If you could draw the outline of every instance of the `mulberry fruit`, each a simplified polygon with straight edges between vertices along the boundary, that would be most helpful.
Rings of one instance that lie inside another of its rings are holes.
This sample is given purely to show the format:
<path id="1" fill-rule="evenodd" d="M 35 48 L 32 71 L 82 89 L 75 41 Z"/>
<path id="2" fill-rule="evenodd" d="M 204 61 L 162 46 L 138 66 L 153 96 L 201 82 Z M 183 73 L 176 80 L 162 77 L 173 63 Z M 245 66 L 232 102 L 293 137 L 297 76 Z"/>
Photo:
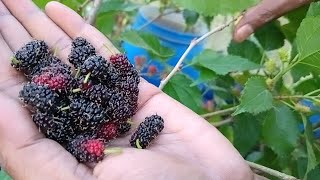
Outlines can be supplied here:
<path id="1" fill-rule="evenodd" d="M 65 143 L 75 138 L 77 134 L 77 127 L 73 124 L 73 120 L 68 114 L 64 112 L 50 113 L 45 113 L 38 111 L 32 117 L 33 121 L 44 135 L 48 138 L 56 141 L 60 143 Z"/>
<path id="2" fill-rule="evenodd" d="M 102 160 L 104 156 L 104 152 L 105 148 L 104 143 L 101 139 L 96 139 L 95 137 L 91 137 L 87 135 L 80 135 L 75 138 L 75 139 L 71 141 L 67 144 L 66 149 L 69 152 L 80 162 L 98 162 Z"/>
<path id="3" fill-rule="evenodd" d="M 49 111 L 57 108 L 58 106 L 57 107 L 59 100 L 59 95 L 52 90 L 47 86 L 40 86 L 34 83 L 27 83 L 20 92 L 19 96 L 24 103 L 32 107 L 42 111 Z"/>
<path id="4" fill-rule="evenodd" d="M 131 146 L 136 148 L 140 148 L 144 149 L 148 147 L 152 141 L 156 138 L 163 129 L 164 127 L 164 122 L 163 118 L 157 115 L 151 115 L 153 116 L 146 117 L 144 122 L 143 122 L 139 125 L 137 129 L 131 137 L 130 142 Z"/>
<path id="5" fill-rule="evenodd" d="M 15 51 L 14 56 L 12 59 L 11 65 L 18 70 L 21 71 L 26 72 L 24 73 L 29 74 L 33 69 L 36 66 L 44 59 L 48 56 L 49 52 L 48 46 L 47 45 L 44 41 L 38 40 L 34 40 L 28 43 L 16 52 Z"/>
<path id="6" fill-rule="evenodd" d="M 105 108 L 104 108 L 99 104 L 89 101 L 85 99 L 81 99 L 77 98 L 78 99 L 73 99 L 71 100 L 70 109 L 70 113 L 74 119 L 74 121 L 77 125 L 81 131 L 93 131 L 97 129 L 100 125 L 109 121 L 109 119 L 107 116 Z"/>
<path id="7" fill-rule="evenodd" d="M 72 45 L 71 52 L 68 57 L 69 62 L 75 66 L 77 68 L 78 68 L 83 64 L 85 60 L 91 56 L 96 54 L 95 49 L 88 41 L 83 38 L 79 37 L 72 42 Z"/>
<path id="8" fill-rule="evenodd" d="M 107 85 L 99 84 L 95 84 L 88 88 L 89 89 L 84 90 L 84 96 L 90 100 L 90 101 L 95 102 L 100 104 L 105 105 L 107 104 L 112 95 L 112 89 L 108 88 L 108 86 Z"/>
<path id="9" fill-rule="evenodd" d="M 118 79 L 118 73 L 116 69 L 108 62 L 101 56 L 97 55 L 93 55 L 95 56 L 90 56 L 83 64 L 81 67 L 81 73 L 86 75 L 90 75 L 90 77 L 97 79 L 102 82 L 107 83 L 107 84 L 116 82 Z"/>
<path id="10" fill-rule="evenodd" d="M 118 133 L 120 136 L 124 135 L 129 132 L 131 128 L 131 124 L 126 121 L 124 122 L 118 122 Z"/>
<path id="11" fill-rule="evenodd" d="M 100 128 L 97 133 L 97 137 L 102 139 L 106 141 L 104 142 L 107 142 L 114 139 L 118 136 L 118 127 L 116 123 L 112 122 L 108 122 L 108 123 L 103 124 Z"/>
<path id="12" fill-rule="evenodd" d="M 122 73 L 126 73 L 132 69 L 133 67 L 133 66 L 130 62 L 125 54 L 117 54 L 110 56 L 110 61 L 116 69 L 120 71 Z"/>
<path id="13" fill-rule="evenodd" d="M 60 90 L 58 91 L 64 90 L 68 90 L 69 88 L 70 83 L 72 79 L 71 75 L 64 73 L 66 74 L 63 74 L 59 72 L 56 75 L 55 72 L 48 71 L 33 77 L 32 82 L 33 82 L 39 85 L 47 85 L 50 89 L 55 90 Z"/>

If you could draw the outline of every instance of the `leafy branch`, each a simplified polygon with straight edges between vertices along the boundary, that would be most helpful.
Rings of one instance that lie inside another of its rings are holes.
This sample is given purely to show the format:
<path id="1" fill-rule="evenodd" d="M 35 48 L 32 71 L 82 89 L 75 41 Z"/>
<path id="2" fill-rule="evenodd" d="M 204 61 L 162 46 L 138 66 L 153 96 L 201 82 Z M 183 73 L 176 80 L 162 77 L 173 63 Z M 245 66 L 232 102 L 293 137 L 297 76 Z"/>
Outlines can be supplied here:
<path id="1" fill-rule="evenodd" d="M 188 47 L 181 57 L 178 61 L 174 68 L 173 69 L 165 79 L 161 81 L 160 85 L 159 86 L 160 89 L 163 89 L 164 87 L 168 82 L 180 68 L 180 67 L 182 63 L 185 59 L 186 57 L 190 52 L 196 45 L 204 40 L 213 34 L 221 31 L 232 24 L 233 22 L 237 21 L 240 16 L 236 17 L 238 18 L 234 18 L 225 24 L 217 28 L 213 29 L 205 34 L 199 38 L 191 41 L 190 45 Z"/>

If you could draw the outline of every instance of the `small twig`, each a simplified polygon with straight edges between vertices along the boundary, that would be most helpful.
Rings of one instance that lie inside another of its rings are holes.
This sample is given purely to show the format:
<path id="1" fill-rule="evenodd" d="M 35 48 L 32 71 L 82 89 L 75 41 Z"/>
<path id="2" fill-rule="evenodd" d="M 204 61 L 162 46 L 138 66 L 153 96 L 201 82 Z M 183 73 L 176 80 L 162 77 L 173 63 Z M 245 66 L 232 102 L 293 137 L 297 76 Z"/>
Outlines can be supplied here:
<path id="1" fill-rule="evenodd" d="M 93 0 L 87 0 L 79 6 L 77 10 L 78 13 L 80 13 L 86 5 L 92 1 Z"/>
<path id="2" fill-rule="evenodd" d="M 240 16 L 236 18 L 234 18 L 225 24 L 221 26 L 210 31 L 199 38 L 197 39 L 192 40 L 188 48 L 187 49 L 178 61 L 174 68 L 173 69 L 165 79 L 161 81 L 160 85 L 159 86 L 160 89 L 163 89 L 164 87 L 177 71 L 179 70 L 182 63 L 186 57 L 195 46 L 199 43 L 213 34 L 223 30 L 224 29 L 229 26 L 239 18 Z"/>
<path id="3" fill-rule="evenodd" d="M 232 118 L 227 118 L 227 119 L 217 122 L 211 123 L 212 125 L 216 127 L 220 127 L 224 125 L 228 124 L 234 121 L 234 119 Z"/>
<path id="4" fill-rule="evenodd" d="M 233 112 L 237 109 L 237 106 L 233 107 L 217 111 L 201 115 L 201 117 L 205 118 L 219 115 L 224 115 L 229 114 Z"/>
<path id="5" fill-rule="evenodd" d="M 141 30 L 143 29 L 152 23 L 156 21 L 162 17 L 175 13 L 181 11 L 179 10 L 174 10 L 176 11 L 171 11 L 164 13 L 160 13 L 159 15 L 148 21 L 144 24 L 142 25 L 138 28 L 137 29 L 137 30 Z"/>
<path id="6" fill-rule="evenodd" d="M 93 9 L 89 15 L 87 21 L 87 23 L 92 24 L 90 25 L 94 24 L 95 20 L 96 20 L 96 16 L 102 2 L 102 0 L 94 0 Z"/>
<path id="7" fill-rule="evenodd" d="M 275 170 L 258 164 L 248 161 L 246 161 L 248 165 L 252 168 L 268 174 L 278 178 L 282 180 L 298 180 L 297 178 L 286 174 Z"/>

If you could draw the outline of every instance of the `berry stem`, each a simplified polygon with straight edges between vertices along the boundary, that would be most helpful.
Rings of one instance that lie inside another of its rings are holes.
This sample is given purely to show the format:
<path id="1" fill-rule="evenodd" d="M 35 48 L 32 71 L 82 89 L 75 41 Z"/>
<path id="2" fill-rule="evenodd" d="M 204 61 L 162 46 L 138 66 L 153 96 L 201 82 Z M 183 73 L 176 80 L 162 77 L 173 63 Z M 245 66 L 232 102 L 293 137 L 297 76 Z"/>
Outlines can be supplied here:
<path id="1" fill-rule="evenodd" d="M 89 79 L 91 75 L 91 72 L 89 72 L 85 77 L 83 84 L 84 82 L 84 84 L 88 83 Z"/>
<path id="2" fill-rule="evenodd" d="M 204 118 L 220 115 L 225 115 L 229 114 L 233 112 L 237 109 L 237 106 L 235 106 L 233 107 L 221 110 L 215 111 L 216 112 L 212 112 L 205 114 L 204 114 L 200 116 Z"/>
<path id="3" fill-rule="evenodd" d="M 134 123 L 131 118 L 127 120 L 127 124 L 128 123 L 132 125 L 134 125 Z"/>
<path id="4" fill-rule="evenodd" d="M 107 154 L 105 155 L 110 154 L 121 154 L 123 152 L 122 148 L 116 147 L 112 147 L 114 148 L 108 148 L 104 150 L 104 154 Z"/>
<path id="5" fill-rule="evenodd" d="M 70 109 L 70 106 L 67 106 L 62 108 L 59 110 L 64 111 Z"/>
<path id="6" fill-rule="evenodd" d="M 197 39 L 192 40 L 189 46 L 178 61 L 174 68 L 173 69 L 165 79 L 160 82 L 159 88 L 161 89 L 165 88 L 164 87 L 175 74 L 180 68 L 181 65 L 184 60 L 193 48 L 199 43 L 207 38 L 213 34 L 221 31 L 232 24 L 234 22 L 238 19 L 239 19 L 240 16 L 236 17 L 238 18 L 234 18 L 225 24 L 208 32 L 199 38 Z M 242 16 L 242 13 L 241 14 Z"/>
<path id="7" fill-rule="evenodd" d="M 80 77 L 80 71 L 81 73 L 80 69 L 81 68 L 77 69 L 77 71 L 75 75 L 75 79 L 76 78 Z"/>
<path id="8" fill-rule="evenodd" d="M 16 65 L 20 63 L 20 61 L 19 61 L 14 57 L 11 58 L 12 63 Z"/>
<path id="9" fill-rule="evenodd" d="M 140 144 L 140 140 L 138 139 L 137 138 L 135 143 L 138 149 L 142 149 L 141 145 Z"/>
<path id="10" fill-rule="evenodd" d="M 72 92 L 75 93 L 82 91 L 81 90 L 81 88 L 76 88 L 78 89 L 73 89 Z"/>

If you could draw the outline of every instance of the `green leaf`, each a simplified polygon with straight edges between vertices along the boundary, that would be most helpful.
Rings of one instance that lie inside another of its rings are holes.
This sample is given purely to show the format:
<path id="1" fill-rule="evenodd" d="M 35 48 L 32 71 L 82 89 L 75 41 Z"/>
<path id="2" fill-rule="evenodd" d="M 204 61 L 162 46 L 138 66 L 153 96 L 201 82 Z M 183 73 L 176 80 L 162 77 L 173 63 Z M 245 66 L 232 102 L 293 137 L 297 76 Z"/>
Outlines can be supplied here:
<path id="1" fill-rule="evenodd" d="M 256 117 L 250 114 L 246 113 L 245 114 L 241 114 L 235 117 L 234 116 L 235 121 L 234 126 L 234 145 L 240 153 L 244 156 L 256 145 L 259 139 L 260 135 L 260 131 L 261 127 L 259 122 Z"/>
<path id="2" fill-rule="evenodd" d="M 192 26 L 198 21 L 199 17 L 199 13 L 186 9 L 183 12 L 183 16 L 185 20 L 185 22 L 188 26 Z"/>
<path id="3" fill-rule="evenodd" d="M 78 11 L 79 6 L 84 3 L 85 0 L 60 0 L 60 2 L 72 9 L 76 11 L 77 9 Z"/>
<path id="4" fill-rule="evenodd" d="M 116 19 L 115 18 L 117 13 L 115 12 L 108 12 L 110 13 L 105 13 L 98 16 L 96 23 L 96 26 L 100 32 L 105 33 L 103 34 L 108 35 L 112 33 L 113 29 L 114 26 L 116 22 L 115 23 Z"/>
<path id="5" fill-rule="evenodd" d="M 310 180 L 319 180 L 320 174 L 320 165 L 319 165 L 307 174 L 307 179 Z"/>
<path id="6" fill-rule="evenodd" d="M 196 69 L 199 71 L 200 75 L 198 79 L 190 85 L 193 86 L 195 86 L 200 84 L 203 83 L 214 80 L 218 77 L 217 76 L 215 73 L 208 69 L 203 67 L 197 67 Z"/>
<path id="7" fill-rule="evenodd" d="M 202 106 L 202 98 L 200 90 L 196 87 L 190 87 L 190 84 L 192 84 L 192 80 L 185 75 L 183 74 L 177 74 L 171 78 L 164 88 L 163 91 L 170 96 L 186 106 L 192 110 L 197 113 L 203 113 Z"/>
<path id="8" fill-rule="evenodd" d="M 273 106 L 273 99 L 272 95 L 267 88 L 267 85 L 264 78 L 260 77 L 251 77 L 247 82 L 243 91 L 243 93 L 240 99 L 240 104 L 237 109 L 232 115 L 236 115 L 244 112 L 248 112 L 253 114 L 257 114 L 268 110 L 272 108 Z"/>
<path id="9" fill-rule="evenodd" d="M 285 37 L 280 28 L 276 23 L 276 21 L 271 21 L 273 22 L 268 23 L 262 27 L 257 30 L 254 34 L 254 35 L 257 39 L 263 48 L 268 51 L 271 50 L 277 49 L 283 46 L 284 44 Z"/>
<path id="10" fill-rule="evenodd" d="M 317 165 L 318 164 L 317 162 L 316 155 L 314 151 L 313 145 L 314 141 L 313 131 L 312 129 L 312 125 L 311 125 L 309 120 L 303 115 L 302 116 L 302 120 L 304 125 L 305 131 L 304 133 L 306 141 L 307 154 L 308 158 L 307 170 L 305 176 L 307 176 L 309 172 L 313 170 Z"/>
<path id="11" fill-rule="evenodd" d="M 298 122 L 296 117 L 294 113 L 286 106 L 281 104 L 282 105 L 278 105 L 267 113 L 265 120 L 263 124 L 262 131 L 263 139 L 267 146 L 268 146 L 277 154 L 282 157 L 288 156 L 294 149 L 297 145 L 298 140 L 299 136 Z"/>
<path id="12" fill-rule="evenodd" d="M 312 71 L 318 74 L 320 73 L 320 38 L 319 33 L 320 35 L 320 16 L 315 16 L 317 17 L 309 17 L 304 19 L 301 24 L 297 32 L 297 48 L 300 54 L 299 59 L 300 64 L 304 65 L 309 71 Z"/>
<path id="13" fill-rule="evenodd" d="M 193 59 L 193 64 L 199 66 L 199 65 L 211 70 L 220 75 L 225 75 L 231 72 L 242 71 L 250 70 L 259 68 L 260 66 L 254 63 L 253 63 L 246 59 L 242 58 L 238 56 L 228 55 L 225 56 L 217 53 L 212 50 L 206 50 L 203 52 L 198 56 Z"/>
<path id="14" fill-rule="evenodd" d="M 309 9 L 307 13 L 307 17 L 314 17 L 320 15 L 320 2 L 318 1 L 319 2 L 315 2 L 311 3 Z"/>
<path id="15" fill-rule="evenodd" d="M 108 1 L 104 1 L 99 9 L 98 13 L 107 13 L 113 11 L 120 11 L 129 12 L 137 9 L 142 5 L 140 4 L 139 4 L 122 0 L 106 0 Z"/>
<path id="16" fill-rule="evenodd" d="M 210 0 L 200 0 L 195 3 L 195 1 L 193 0 L 172 0 L 180 6 L 198 12 L 198 13 L 206 16 L 210 16 L 219 14 L 223 14 L 224 15 L 242 11 L 255 4 L 259 1 L 257 0 L 235 0 L 231 1 L 217 0 L 214 1 Z"/>
<path id="17" fill-rule="evenodd" d="M 254 42 L 247 40 L 246 40 L 241 43 L 236 43 L 235 41 L 231 41 L 228 47 L 228 53 L 232 55 L 240 56 L 240 57 L 248 59 L 248 60 L 258 64 L 260 64 L 260 62 L 262 58 L 262 53 L 261 51 Z"/>
<path id="18" fill-rule="evenodd" d="M 1 170 L 0 171 L 0 180 L 12 180 L 12 179 L 5 171 Z"/>
<path id="19" fill-rule="evenodd" d="M 300 24 L 305 17 L 307 13 L 309 5 L 305 5 L 295 10 L 289 12 L 285 17 L 287 17 L 289 21 L 289 23 L 283 25 L 281 28 L 283 32 L 287 39 L 291 42 L 293 42 L 296 37 L 296 33 L 300 25 Z"/>
<path id="20" fill-rule="evenodd" d="M 53 0 L 33 0 L 33 4 L 34 2 L 40 9 L 44 9 L 47 3 Z"/>
<path id="21" fill-rule="evenodd" d="M 127 31 L 122 34 L 122 39 L 127 42 L 139 47 L 146 49 L 152 57 L 158 58 L 162 60 L 166 60 L 171 57 L 175 54 L 174 50 L 171 49 L 167 47 L 162 46 L 160 42 L 159 38 L 149 33 L 130 30 L 131 31 Z"/>

